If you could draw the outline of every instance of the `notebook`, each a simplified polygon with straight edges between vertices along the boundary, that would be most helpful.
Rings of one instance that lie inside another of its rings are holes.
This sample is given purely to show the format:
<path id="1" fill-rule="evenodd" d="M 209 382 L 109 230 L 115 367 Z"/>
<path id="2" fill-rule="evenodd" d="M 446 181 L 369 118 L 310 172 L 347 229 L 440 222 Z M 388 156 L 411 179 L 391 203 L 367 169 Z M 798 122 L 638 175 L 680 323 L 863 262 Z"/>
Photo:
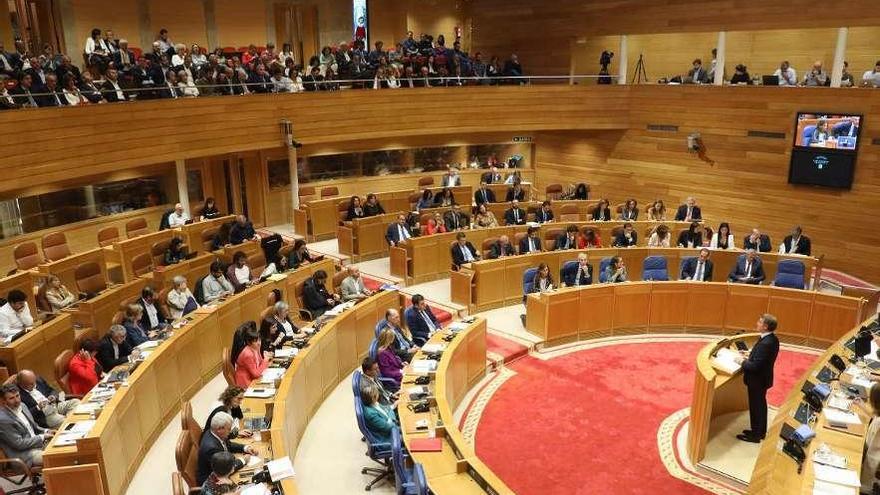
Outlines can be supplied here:
<path id="1" fill-rule="evenodd" d="M 438 452 L 442 450 L 442 439 L 438 438 L 417 438 L 411 440 L 409 447 L 409 452 Z"/>

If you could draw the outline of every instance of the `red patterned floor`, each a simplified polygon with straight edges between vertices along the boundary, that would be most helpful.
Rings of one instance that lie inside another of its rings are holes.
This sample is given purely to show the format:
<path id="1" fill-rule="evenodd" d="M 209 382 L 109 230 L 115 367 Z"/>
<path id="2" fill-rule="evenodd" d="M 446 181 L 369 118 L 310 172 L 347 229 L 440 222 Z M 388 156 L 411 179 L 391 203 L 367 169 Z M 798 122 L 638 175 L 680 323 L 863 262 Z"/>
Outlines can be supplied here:
<path id="1" fill-rule="evenodd" d="M 519 495 L 624 494 L 694 494 L 706 492 L 668 474 L 659 456 L 657 444 L 657 429 L 666 417 L 690 404 L 694 375 L 694 358 L 705 342 L 681 341 L 670 343 L 626 343 L 578 351 L 546 361 L 528 355 L 509 366 L 516 374 L 502 385 L 486 406 L 476 432 L 477 454 Z M 771 404 L 780 404 L 795 382 L 815 359 L 815 355 L 784 350 L 776 365 L 776 383 L 769 396 Z"/>

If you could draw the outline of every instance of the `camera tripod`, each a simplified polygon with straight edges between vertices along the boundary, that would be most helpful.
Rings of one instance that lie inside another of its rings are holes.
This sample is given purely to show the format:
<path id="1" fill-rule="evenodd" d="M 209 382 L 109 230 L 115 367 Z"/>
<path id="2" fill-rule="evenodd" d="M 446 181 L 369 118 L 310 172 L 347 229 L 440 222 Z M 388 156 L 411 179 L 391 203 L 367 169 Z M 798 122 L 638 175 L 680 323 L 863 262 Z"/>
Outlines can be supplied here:
<path id="1" fill-rule="evenodd" d="M 643 57 L 643 54 L 640 54 L 635 70 L 632 77 L 631 84 L 646 82 L 647 84 L 648 80 Z"/>

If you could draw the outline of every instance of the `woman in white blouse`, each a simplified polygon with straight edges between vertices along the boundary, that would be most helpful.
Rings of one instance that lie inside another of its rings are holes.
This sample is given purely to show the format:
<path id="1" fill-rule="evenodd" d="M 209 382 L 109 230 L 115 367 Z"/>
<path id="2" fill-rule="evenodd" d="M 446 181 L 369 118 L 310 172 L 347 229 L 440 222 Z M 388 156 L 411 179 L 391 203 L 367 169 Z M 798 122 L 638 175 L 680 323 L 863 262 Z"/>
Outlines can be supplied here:
<path id="1" fill-rule="evenodd" d="M 726 222 L 722 222 L 719 226 L 717 231 L 712 235 L 709 248 L 726 249 L 735 247 L 735 241 L 734 236 L 730 231 L 729 224 Z"/>
<path id="2" fill-rule="evenodd" d="M 171 67 L 178 67 L 184 65 L 184 58 L 186 54 L 186 49 L 185 45 L 181 44 L 177 44 L 173 47 L 175 48 L 175 52 L 171 59 Z"/>
<path id="3" fill-rule="evenodd" d="M 188 75 L 186 70 L 181 70 L 177 72 L 178 78 L 178 86 L 181 90 L 184 96 L 189 97 L 198 97 L 200 92 Z"/>
<path id="4" fill-rule="evenodd" d="M 69 106 L 75 106 L 89 104 L 89 100 L 84 96 L 76 85 L 76 78 L 71 74 L 65 74 L 63 84 L 62 92 L 66 101 Z"/>
<path id="5" fill-rule="evenodd" d="M 667 248 L 670 247 L 670 242 L 671 237 L 669 229 L 666 225 L 659 225 L 652 233 L 649 239 L 648 243 L 648 247 L 663 247 Z"/>
<path id="6" fill-rule="evenodd" d="M 69 306 L 76 301 L 76 296 L 64 286 L 58 277 L 54 275 L 52 275 L 47 278 L 45 295 L 51 307 L 52 313 L 57 312 L 64 308 Z"/>
<path id="7" fill-rule="evenodd" d="M 187 286 L 187 281 L 185 277 L 179 275 L 173 278 L 173 289 L 167 293 L 167 301 L 172 318 L 175 320 L 179 319 L 200 306 Z"/>
<path id="8" fill-rule="evenodd" d="M 192 65 L 196 67 L 200 67 L 207 64 L 207 57 L 201 52 L 201 48 L 196 43 L 191 45 L 190 53 Z"/>

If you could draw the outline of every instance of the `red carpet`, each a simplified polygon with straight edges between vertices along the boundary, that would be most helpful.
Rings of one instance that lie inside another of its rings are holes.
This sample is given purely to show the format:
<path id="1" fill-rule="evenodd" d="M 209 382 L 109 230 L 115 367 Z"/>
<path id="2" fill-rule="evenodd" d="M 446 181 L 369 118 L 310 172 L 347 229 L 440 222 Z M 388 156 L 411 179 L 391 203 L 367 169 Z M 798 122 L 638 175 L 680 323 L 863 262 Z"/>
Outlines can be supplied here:
<path id="1" fill-rule="evenodd" d="M 519 495 L 581 494 L 694 494 L 706 492 L 668 474 L 658 454 L 657 431 L 662 421 L 672 413 L 690 405 L 694 375 L 694 358 L 705 342 L 678 342 L 674 343 L 628 343 L 576 352 L 547 361 L 528 356 L 515 362 L 510 368 L 516 372 L 491 398 L 479 423 L 475 439 L 479 457 Z M 814 355 L 783 351 L 777 361 L 774 386 L 769 397 L 771 404 L 780 404 L 795 381 L 815 359 Z"/>
<path id="2" fill-rule="evenodd" d="M 504 363 L 509 364 L 515 360 L 528 354 L 529 348 L 519 343 L 507 338 L 491 333 L 487 333 L 487 351 L 498 355 L 502 357 Z"/>

